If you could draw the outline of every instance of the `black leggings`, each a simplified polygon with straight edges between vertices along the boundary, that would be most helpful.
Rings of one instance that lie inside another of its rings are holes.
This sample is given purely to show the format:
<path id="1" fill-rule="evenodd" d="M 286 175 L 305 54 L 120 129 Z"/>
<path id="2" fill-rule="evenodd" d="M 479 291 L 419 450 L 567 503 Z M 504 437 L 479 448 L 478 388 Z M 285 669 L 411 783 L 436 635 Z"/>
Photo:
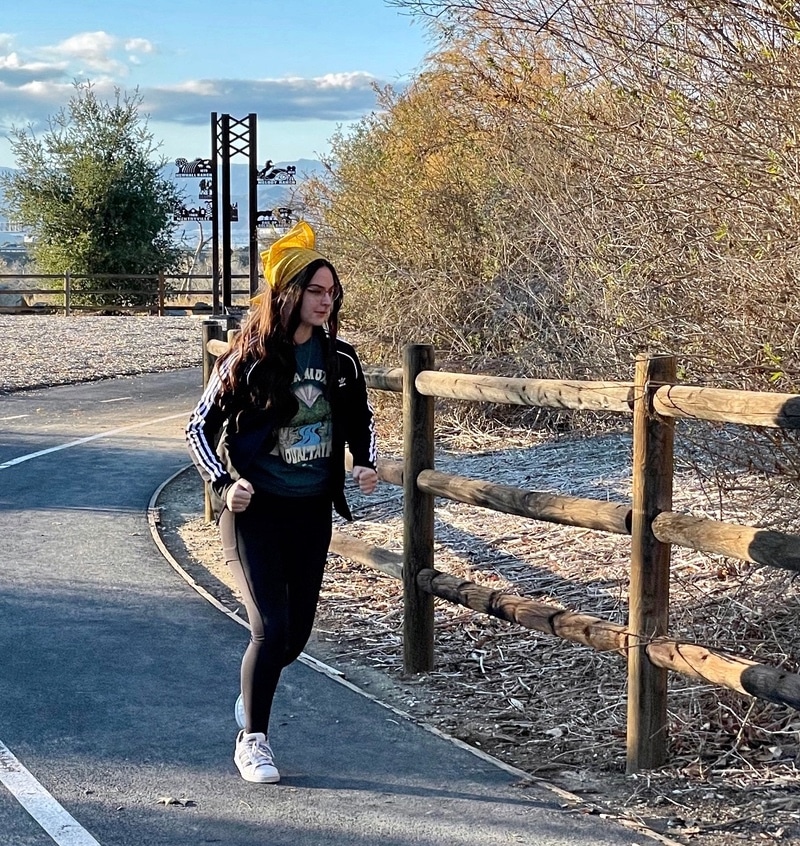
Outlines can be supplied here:
<path id="1" fill-rule="evenodd" d="M 251 629 L 251 638 L 242 660 L 241 683 L 246 716 L 246 731 L 268 733 L 271 708 L 281 671 L 301 654 L 311 633 L 332 531 L 331 497 L 280 497 L 256 493 L 245 511 L 234 514 L 225 508 L 219 523 L 225 559 L 233 574 L 246 608 Z"/>

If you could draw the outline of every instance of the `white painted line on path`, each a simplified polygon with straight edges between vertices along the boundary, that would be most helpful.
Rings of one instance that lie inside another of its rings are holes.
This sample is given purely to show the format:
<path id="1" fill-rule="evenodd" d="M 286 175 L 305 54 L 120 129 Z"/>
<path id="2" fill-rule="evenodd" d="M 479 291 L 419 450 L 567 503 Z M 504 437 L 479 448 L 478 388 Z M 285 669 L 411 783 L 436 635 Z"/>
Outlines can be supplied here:
<path id="1" fill-rule="evenodd" d="M 47 791 L 19 761 L 4 744 L 0 741 L 0 781 L 27 812 L 58 846 L 101 846 Z"/>
<path id="2" fill-rule="evenodd" d="M 110 403 L 128 400 L 132 399 L 132 397 L 128 396 L 126 397 L 122 397 L 114 398 L 103 400 L 98 401 L 100 404 L 105 403 Z"/>
<path id="3" fill-rule="evenodd" d="M 189 411 L 149 420 L 143 422 L 126 426 L 89 436 L 46 449 L 18 457 L 0 464 L 0 471 L 41 456 L 84 444 L 98 439 L 112 436 L 122 432 L 155 424 L 183 417 L 188 420 Z"/>
<path id="4" fill-rule="evenodd" d="M 6 417 L 0 418 L 0 421 L 7 421 L 11 420 L 24 418 L 30 415 L 26 414 L 21 414 L 19 415 L 8 416 Z"/>

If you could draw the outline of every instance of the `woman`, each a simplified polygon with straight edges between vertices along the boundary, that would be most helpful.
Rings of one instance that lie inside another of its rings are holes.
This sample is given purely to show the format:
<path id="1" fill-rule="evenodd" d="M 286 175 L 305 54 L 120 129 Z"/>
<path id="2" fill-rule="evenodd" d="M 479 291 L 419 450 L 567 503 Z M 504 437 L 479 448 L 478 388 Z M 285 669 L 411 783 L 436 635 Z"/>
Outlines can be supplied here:
<path id="1" fill-rule="evenodd" d="M 241 678 L 244 726 L 237 736 L 234 760 L 244 780 L 272 784 L 280 779 L 268 740 L 270 712 L 281 671 L 301 654 L 311 632 L 332 530 L 331 504 L 345 518 L 352 519 L 344 495 L 344 451 L 346 442 L 353 456 L 352 475 L 363 493 L 372 493 L 377 485 L 375 431 L 363 373 L 354 349 L 336 337 L 343 291 L 333 265 L 315 250 L 315 235 L 308 223 L 301 222 L 262 254 L 266 291 L 253 298 L 251 311 L 228 351 L 218 359 L 207 387 L 185 428 L 190 453 L 203 479 L 209 484 L 211 499 L 219 525 L 225 558 L 245 602 L 252 635 L 242 661 Z"/>

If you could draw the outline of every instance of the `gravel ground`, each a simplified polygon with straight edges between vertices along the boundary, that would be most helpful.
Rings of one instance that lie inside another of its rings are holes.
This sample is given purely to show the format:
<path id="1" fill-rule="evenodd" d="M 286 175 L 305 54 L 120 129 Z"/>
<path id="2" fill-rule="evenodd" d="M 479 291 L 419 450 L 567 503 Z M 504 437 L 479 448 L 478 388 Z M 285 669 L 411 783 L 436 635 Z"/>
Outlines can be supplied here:
<path id="1" fill-rule="evenodd" d="M 26 389 L 151 372 L 158 372 L 202 365 L 202 319 L 185 316 L 104 316 L 0 315 L 0 356 L 4 361 L 0 376 L 0 394 Z"/>

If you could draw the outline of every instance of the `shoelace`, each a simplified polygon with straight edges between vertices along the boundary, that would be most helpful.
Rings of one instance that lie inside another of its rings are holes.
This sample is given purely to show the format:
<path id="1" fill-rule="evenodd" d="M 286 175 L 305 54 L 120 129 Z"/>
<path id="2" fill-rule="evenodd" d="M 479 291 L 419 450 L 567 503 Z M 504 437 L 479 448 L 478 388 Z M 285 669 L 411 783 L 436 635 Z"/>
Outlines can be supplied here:
<path id="1" fill-rule="evenodd" d="M 257 765 L 264 764 L 271 766 L 274 764 L 272 750 L 267 741 L 253 740 L 248 743 L 251 760 Z"/>

